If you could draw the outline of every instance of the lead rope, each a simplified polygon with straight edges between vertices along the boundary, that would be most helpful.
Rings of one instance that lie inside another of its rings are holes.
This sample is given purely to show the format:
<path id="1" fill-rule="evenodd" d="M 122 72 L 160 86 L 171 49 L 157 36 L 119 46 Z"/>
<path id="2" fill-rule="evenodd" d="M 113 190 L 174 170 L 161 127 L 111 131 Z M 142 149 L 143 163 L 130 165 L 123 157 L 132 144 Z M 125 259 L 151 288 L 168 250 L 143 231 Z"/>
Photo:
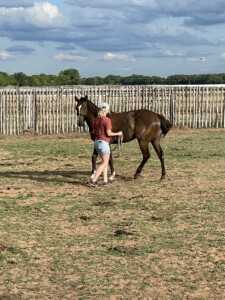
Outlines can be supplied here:
<path id="1" fill-rule="evenodd" d="M 119 156 L 122 156 L 123 152 L 123 133 L 122 135 L 118 137 L 118 144 Z"/>
<path id="2" fill-rule="evenodd" d="M 118 148 L 119 156 L 122 156 L 123 150 L 123 133 L 120 137 L 119 135 L 118 138 L 117 144 L 112 150 L 111 148 L 111 152 L 112 152 Z"/>

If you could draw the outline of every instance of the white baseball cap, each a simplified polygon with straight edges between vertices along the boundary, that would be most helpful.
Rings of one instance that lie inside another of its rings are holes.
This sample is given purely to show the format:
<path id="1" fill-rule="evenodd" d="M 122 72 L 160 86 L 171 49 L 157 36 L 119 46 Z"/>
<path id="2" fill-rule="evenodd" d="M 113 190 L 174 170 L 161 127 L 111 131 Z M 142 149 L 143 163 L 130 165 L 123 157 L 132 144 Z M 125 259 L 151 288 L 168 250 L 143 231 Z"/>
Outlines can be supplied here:
<path id="1" fill-rule="evenodd" d="M 109 111 L 110 107 L 108 103 L 102 102 L 104 103 L 100 103 L 99 107 L 102 108 L 104 108 Z"/>

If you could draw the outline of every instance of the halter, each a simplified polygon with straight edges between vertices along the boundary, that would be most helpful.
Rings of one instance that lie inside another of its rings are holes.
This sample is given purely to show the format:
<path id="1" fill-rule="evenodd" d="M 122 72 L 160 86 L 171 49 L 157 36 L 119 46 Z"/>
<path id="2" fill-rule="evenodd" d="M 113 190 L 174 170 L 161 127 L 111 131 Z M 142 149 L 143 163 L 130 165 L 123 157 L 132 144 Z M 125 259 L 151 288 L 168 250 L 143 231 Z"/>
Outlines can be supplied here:
<path id="1" fill-rule="evenodd" d="M 88 117 L 85 115 L 80 113 L 79 112 L 78 117 L 81 116 L 85 117 L 84 118 Z"/>

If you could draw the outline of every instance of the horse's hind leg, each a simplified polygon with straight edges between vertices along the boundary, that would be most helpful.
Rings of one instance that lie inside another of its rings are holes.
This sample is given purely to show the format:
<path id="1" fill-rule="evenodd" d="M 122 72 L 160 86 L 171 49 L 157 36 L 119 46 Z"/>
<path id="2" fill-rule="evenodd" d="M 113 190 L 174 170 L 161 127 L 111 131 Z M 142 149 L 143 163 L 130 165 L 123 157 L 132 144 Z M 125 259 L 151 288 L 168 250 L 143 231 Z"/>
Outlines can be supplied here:
<path id="1" fill-rule="evenodd" d="M 148 149 L 149 142 L 148 141 L 146 142 L 147 141 L 138 140 L 141 152 L 142 152 L 143 157 L 142 161 L 138 167 L 134 176 L 135 179 L 139 176 L 144 166 L 150 157 L 149 147 Z"/>
<path id="2" fill-rule="evenodd" d="M 163 151 L 160 145 L 160 138 L 158 138 L 151 141 L 151 142 L 155 151 L 157 155 L 160 160 L 161 164 L 161 169 L 162 171 L 161 176 L 161 180 L 165 178 L 166 173 L 164 160 L 164 156 Z"/>
<path id="3" fill-rule="evenodd" d="M 114 179 L 115 175 L 114 164 L 113 160 L 112 153 L 110 153 L 109 163 L 110 169 L 111 174 L 110 175 L 109 180 L 112 181 Z"/>

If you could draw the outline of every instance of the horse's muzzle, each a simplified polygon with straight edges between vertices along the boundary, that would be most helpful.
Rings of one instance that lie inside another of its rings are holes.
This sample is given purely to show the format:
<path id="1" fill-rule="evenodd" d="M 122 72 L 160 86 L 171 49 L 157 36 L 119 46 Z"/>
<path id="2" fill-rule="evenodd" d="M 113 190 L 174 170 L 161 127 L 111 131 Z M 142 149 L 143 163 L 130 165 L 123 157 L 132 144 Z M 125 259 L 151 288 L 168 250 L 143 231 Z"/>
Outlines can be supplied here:
<path id="1" fill-rule="evenodd" d="M 78 121 L 77 119 L 77 124 L 79 127 L 83 127 L 84 125 L 84 120 L 83 116 L 79 116 Z"/>

